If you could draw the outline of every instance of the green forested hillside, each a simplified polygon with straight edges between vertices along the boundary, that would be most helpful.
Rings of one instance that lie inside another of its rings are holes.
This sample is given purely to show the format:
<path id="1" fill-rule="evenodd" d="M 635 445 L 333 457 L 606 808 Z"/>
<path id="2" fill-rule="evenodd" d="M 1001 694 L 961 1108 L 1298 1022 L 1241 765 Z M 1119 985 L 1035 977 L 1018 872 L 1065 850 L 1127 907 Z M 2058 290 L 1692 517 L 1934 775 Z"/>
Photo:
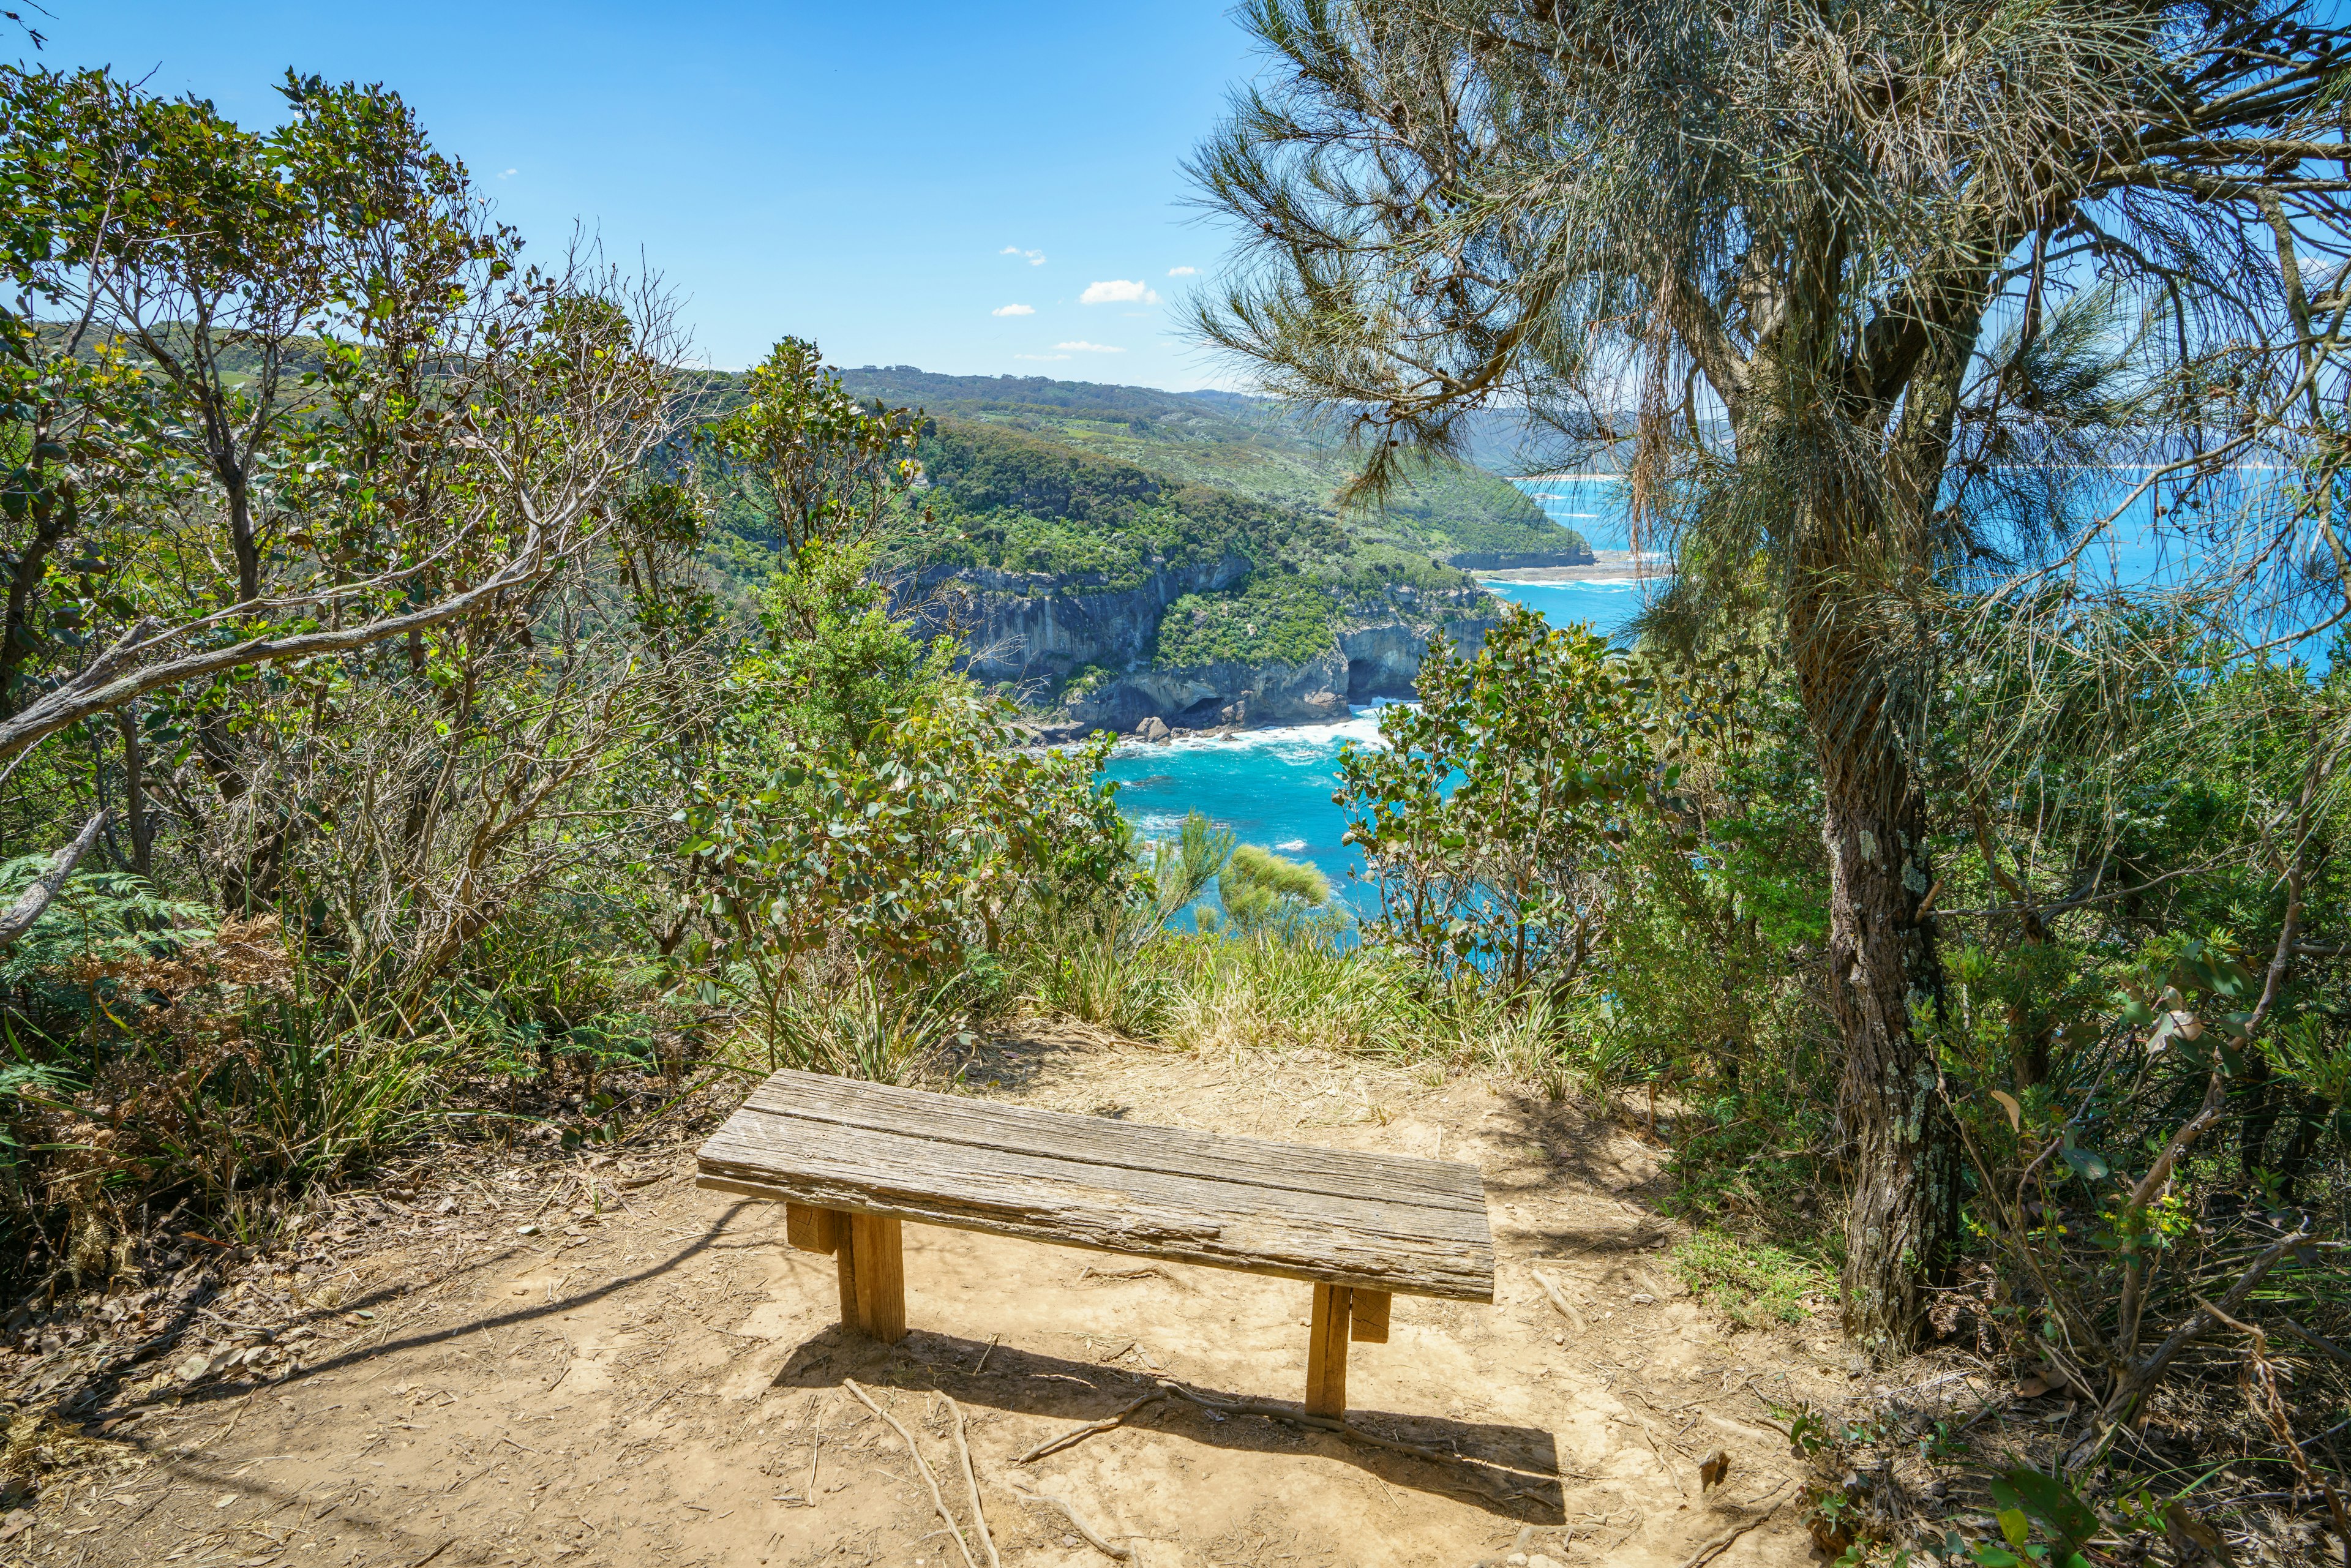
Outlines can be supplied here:
<path id="1" fill-rule="evenodd" d="M 1185 624 L 1203 627 L 1201 633 L 1161 639 L 1155 662 L 1169 668 L 1208 662 L 1298 662 L 1317 650 L 1347 611 L 1384 608 L 1397 590 L 1420 594 L 1473 592 L 1473 579 L 1421 553 L 1354 533 L 1323 513 L 1269 503 L 1206 484 L 1186 482 L 1061 441 L 977 419 L 950 417 L 933 421 L 921 446 L 928 485 L 885 546 L 885 558 L 901 568 L 984 567 L 1076 580 L 1086 591 L 1114 592 L 1140 586 L 1156 572 L 1207 565 L 1232 557 L 1247 563 L 1245 575 L 1225 591 L 1186 597 Z M 1278 602 L 1279 614 L 1240 612 Z"/>
<path id="2" fill-rule="evenodd" d="M 841 382 L 853 393 L 943 416 L 1026 433 L 1165 476 L 1336 519 L 1359 538 L 1430 556 L 1493 551 L 1536 552 L 1582 549 L 1581 538 L 1550 521 L 1531 501 L 1499 477 L 1471 466 L 1440 466 L 1403 485 L 1379 507 L 1342 507 L 1337 495 L 1362 462 L 1332 432 L 1315 430 L 1265 400 L 1218 392 L 1174 393 L 1153 389 L 1030 378 L 950 376 L 899 366 L 843 371 Z"/>

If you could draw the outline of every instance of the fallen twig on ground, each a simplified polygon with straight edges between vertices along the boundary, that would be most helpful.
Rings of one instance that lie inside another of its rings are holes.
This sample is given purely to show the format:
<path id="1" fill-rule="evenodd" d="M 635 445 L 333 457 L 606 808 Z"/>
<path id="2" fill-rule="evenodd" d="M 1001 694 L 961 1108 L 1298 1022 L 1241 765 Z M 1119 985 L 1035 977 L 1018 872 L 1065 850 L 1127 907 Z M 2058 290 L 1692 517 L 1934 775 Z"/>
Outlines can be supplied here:
<path id="1" fill-rule="evenodd" d="M 2275 1320 L 2280 1326 L 2306 1345 L 2339 1363 L 2351 1364 L 2351 1354 L 2324 1337 L 2310 1331 L 2291 1318 L 2280 1317 Z"/>
<path id="2" fill-rule="evenodd" d="M 1138 1410 L 1166 1396 L 1170 1391 L 1165 1385 L 1131 1402 L 1107 1417 L 1081 1425 L 1039 1443 L 1015 1459 L 1016 1464 L 1028 1464 L 1075 1443 L 1089 1436 L 1118 1427 Z"/>
<path id="3" fill-rule="evenodd" d="M 1059 1510 L 1079 1534 L 1096 1549 L 1116 1560 L 1128 1561 L 1134 1556 L 1132 1549 L 1113 1545 L 1096 1531 L 1068 1501 L 1053 1494 L 1024 1490 L 1015 1488 L 1016 1495 L 1029 1502 L 1048 1504 Z"/>
<path id="4" fill-rule="evenodd" d="M 1541 1270 L 1530 1269 L 1532 1274 L 1554 1307 L 1580 1334 L 1588 1333 L 1588 1325 L 1575 1307 L 1570 1303 L 1552 1280 Z"/>
<path id="5" fill-rule="evenodd" d="M 1667 1478 L 1686 1500 L 1688 1495 L 1687 1489 L 1680 1480 L 1675 1466 L 1669 1461 L 1656 1437 L 1646 1422 L 1640 1422 L 1636 1419 L 1635 1423 Z"/>
<path id="6" fill-rule="evenodd" d="M 876 1403 L 854 1380 L 843 1378 L 843 1387 L 894 1429 L 905 1444 L 914 1465 L 928 1487 L 937 1511 L 956 1541 L 968 1568 L 977 1568 L 977 1564 L 958 1524 L 946 1506 L 935 1479 L 910 1432 Z"/>
<path id="7" fill-rule="evenodd" d="M 1780 1504 L 1774 1503 L 1770 1509 L 1721 1532 L 1701 1546 L 1681 1564 L 1679 1568 L 1700 1568 L 1742 1536 L 1763 1523 L 1777 1511 Z"/>

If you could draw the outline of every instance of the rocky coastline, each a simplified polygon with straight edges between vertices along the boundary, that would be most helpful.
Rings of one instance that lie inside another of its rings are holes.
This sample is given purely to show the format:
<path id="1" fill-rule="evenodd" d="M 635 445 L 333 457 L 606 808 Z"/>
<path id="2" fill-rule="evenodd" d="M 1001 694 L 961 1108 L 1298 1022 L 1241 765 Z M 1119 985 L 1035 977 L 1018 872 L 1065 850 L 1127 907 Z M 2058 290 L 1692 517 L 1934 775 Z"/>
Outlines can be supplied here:
<path id="1" fill-rule="evenodd" d="M 1430 636 L 1444 633 L 1465 653 L 1475 653 L 1500 608 L 1497 599 L 1473 587 L 1430 594 L 1397 588 L 1383 602 L 1350 604 L 1338 617 L 1328 643 L 1308 659 L 1166 667 L 1153 659 L 1160 620 L 1179 597 L 1227 588 L 1247 576 L 1249 562 L 1232 558 L 1180 567 L 1157 565 L 1143 583 L 1113 585 L 1084 579 L 965 568 L 925 571 L 902 589 L 929 632 L 954 635 L 966 647 L 965 667 L 977 679 L 1014 686 L 1035 709 L 1034 733 L 1044 742 L 1061 742 L 1100 732 L 1157 739 L 1176 734 L 1344 721 L 1353 703 L 1411 695 Z"/>

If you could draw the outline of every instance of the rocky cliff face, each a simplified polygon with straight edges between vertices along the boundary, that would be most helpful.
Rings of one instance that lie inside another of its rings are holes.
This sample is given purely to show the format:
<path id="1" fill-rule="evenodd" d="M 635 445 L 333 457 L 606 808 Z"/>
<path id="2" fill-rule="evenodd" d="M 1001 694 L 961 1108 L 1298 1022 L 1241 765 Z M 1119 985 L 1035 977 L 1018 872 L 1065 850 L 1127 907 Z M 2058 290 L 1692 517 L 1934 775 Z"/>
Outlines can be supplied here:
<path id="1" fill-rule="evenodd" d="M 901 590 L 901 601 L 913 608 L 926 634 L 948 633 L 960 639 L 970 652 L 967 667 L 978 679 L 1056 685 L 1088 664 L 1119 672 L 1149 662 L 1160 619 L 1169 605 L 1186 593 L 1209 593 L 1229 588 L 1248 576 L 1250 562 L 1237 554 L 1212 562 L 1172 567 L 1159 564 L 1141 586 L 1113 590 L 1086 578 L 1010 572 L 982 568 L 931 569 Z"/>
<path id="2" fill-rule="evenodd" d="M 938 570 L 923 573 L 901 591 L 929 632 L 953 633 L 970 650 L 966 667 L 982 680 L 1022 683 L 1042 699 L 1056 694 L 1069 732 L 1106 728 L 1125 734 L 1154 718 L 1178 728 L 1343 720 L 1351 702 L 1411 695 L 1428 638 L 1441 630 L 1468 654 L 1480 647 L 1495 605 L 1489 596 L 1470 590 L 1429 604 L 1407 589 L 1384 607 L 1360 609 L 1342 618 L 1327 648 L 1305 662 L 1219 663 L 1180 668 L 1156 667 L 1152 658 L 1161 617 L 1180 596 L 1229 589 L 1249 574 L 1249 561 L 1236 555 L 1207 565 L 1160 569 L 1140 587 L 1113 589 L 1084 580 L 974 569 Z"/>

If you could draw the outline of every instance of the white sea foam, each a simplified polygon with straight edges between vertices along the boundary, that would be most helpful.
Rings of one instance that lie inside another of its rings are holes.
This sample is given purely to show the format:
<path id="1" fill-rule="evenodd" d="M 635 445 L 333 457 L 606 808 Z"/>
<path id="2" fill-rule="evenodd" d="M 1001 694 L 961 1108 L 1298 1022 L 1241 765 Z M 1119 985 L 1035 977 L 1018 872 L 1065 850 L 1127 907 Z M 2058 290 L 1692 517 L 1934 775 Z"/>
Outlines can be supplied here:
<path id="1" fill-rule="evenodd" d="M 1197 734 L 1177 731 L 1167 743 L 1149 743 L 1123 738 L 1114 749 L 1123 758 L 1146 755 L 1158 747 L 1185 751 L 1219 750 L 1253 751 L 1271 749 L 1287 761 L 1311 762 L 1334 757 L 1342 741 L 1354 741 L 1358 746 L 1375 747 L 1381 744 L 1378 727 L 1378 710 L 1388 706 L 1408 706 L 1382 699 L 1370 705 L 1350 707 L 1350 719 L 1342 722 L 1252 728 L 1237 731 Z"/>
<path id="2" fill-rule="evenodd" d="M 1307 841 L 1301 839 L 1290 839 L 1278 843 L 1273 847 L 1286 852 L 1301 852 L 1309 848 Z"/>

